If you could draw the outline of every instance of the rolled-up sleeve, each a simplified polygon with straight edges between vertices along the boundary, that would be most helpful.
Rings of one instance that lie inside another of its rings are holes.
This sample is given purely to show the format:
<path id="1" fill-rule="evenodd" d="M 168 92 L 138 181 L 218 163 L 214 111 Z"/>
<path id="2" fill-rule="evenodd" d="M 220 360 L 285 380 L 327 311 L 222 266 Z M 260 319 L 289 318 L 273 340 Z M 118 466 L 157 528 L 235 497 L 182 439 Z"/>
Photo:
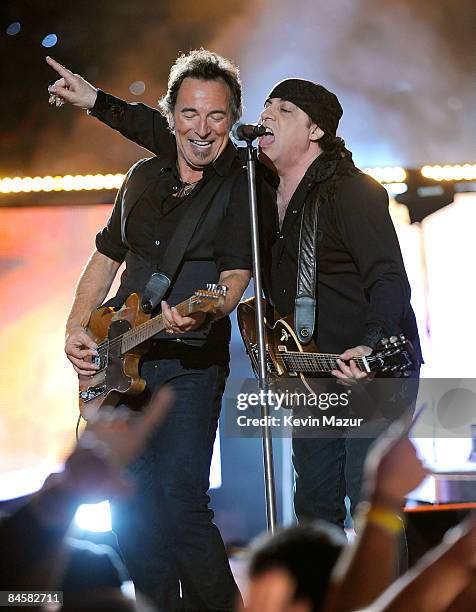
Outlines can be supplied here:
<path id="1" fill-rule="evenodd" d="M 123 244 L 121 233 L 121 209 L 122 195 L 126 178 L 117 195 L 112 213 L 106 225 L 96 236 L 96 247 L 99 252 L 113 260 L 121 263 L 124 261 L 128 248 Z"/>

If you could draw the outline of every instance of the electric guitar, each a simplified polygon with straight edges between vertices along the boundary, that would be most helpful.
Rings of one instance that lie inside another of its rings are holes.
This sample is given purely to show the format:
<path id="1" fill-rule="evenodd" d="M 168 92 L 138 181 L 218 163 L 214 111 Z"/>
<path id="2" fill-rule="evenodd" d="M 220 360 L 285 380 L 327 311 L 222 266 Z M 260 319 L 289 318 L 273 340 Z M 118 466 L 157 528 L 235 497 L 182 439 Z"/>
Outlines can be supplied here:
<path id="1" fill-rule="evenodd" d="M 116 406 L 122 395 L 135 395 L 140 393 L 146 388 L 146 381 L 139 376 L 139 362 L 141 357 L 147 350 L 146 341 L 166 328 L 162 313 L 152 318 L 141 309 L 140 296 L 133 292 L 118 311 L 111 307 L 102 307 L 93 312 L 87 327 L 87 331 L 97 344 L 98 356 L 94 359 L 99 368 L 92 376 L 79 376 L 79 408 L 81 416 L 87 420 L 97 413 L 100 408 L 105 406 L 112 407 Z M 198 290 L 192 296 L 175 307 L 180 316 L 187 316 L 199 312 L 213 312 L 223 306 L 226 289 L 216 285 L 208 285 L 206 290 Z"/>
<path id="2" fill-rule="evenodd" d="M 312 341 L 304 347 L 300 342 L 293 328 L 292 316 L 277 320 L 271 327 L 265 319 L 265 335 L 267 371 L 271 379 L 285 377 L 299 378 L 308 390 L 313 394 L 312 377 L 339 369 L 338 362 L 339 354 L 318 353 Z M 398 372 L 404 373 L 414 368 L 415 359 L 412 344 L 401 335 L 382 340 L 370 356 L 362 357 L 356 357 L 352 359 L 361 371 L 389 373 Z M 238 323 L 242 338 L 256 376 L 259 371 L 259 361 L 255 315 L 255 299 L 251 298 L 238 305 L 237 312 Z"/>

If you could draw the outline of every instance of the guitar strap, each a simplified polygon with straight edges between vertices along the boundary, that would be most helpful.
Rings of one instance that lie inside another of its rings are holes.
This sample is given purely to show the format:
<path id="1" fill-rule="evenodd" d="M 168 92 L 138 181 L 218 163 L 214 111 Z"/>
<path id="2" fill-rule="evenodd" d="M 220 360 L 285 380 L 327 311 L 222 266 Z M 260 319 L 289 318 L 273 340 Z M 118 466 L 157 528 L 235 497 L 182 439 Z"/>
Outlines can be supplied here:
<path id="1" fill-rule="evenodd" d="M 236 166 L 231 175 L 225 177 L 216 175 L 200 189 L 200 202 L 191 207 L 190 213 L 183 215 L 167 247 L 161 262 L 156 267 L 156 271 L 151 276 L 142 294 L 141 303 L 143 310 L 148 313 L 156 308 L 169 288 L 185 254 L 187 248 L 198 225 L 208 212 L 219 189 L 223 198 L 228 203 L 235 179 L 242 170 L 242 166 Z"/>
<path id="2" fill-rule="evenodd" d="M 335 185 L 337 177 L 350 175 L 361 172 L 354 165 L 351 158 L 331 157 L 327 159 L 323 157 L 314 176 L 314 186 L 305 201 L 301 220 L 297 284 L 294 317 L 295 330 L 301 343 L 308 344 L 312 338 L 317 325 L 316 317 L 318 312 L 317 279 L 318 208 L 323 203 L 328 202 L 331 206 L 335 199 Z"/>
<path id="3" fill-rule="evenodd" d="M 317 240 L 319 199 L 313 193 L 313 197 L 308 198 L 304 205 L 301 221 L 299 250 L 298 257 L 298 266 L 297 285 L 294 314 L 294 327 L 299 339 L 302 344 L 308 344 L 312 339 L 316 323 L 317 285 L 316 281 L 317 271 Z"/>

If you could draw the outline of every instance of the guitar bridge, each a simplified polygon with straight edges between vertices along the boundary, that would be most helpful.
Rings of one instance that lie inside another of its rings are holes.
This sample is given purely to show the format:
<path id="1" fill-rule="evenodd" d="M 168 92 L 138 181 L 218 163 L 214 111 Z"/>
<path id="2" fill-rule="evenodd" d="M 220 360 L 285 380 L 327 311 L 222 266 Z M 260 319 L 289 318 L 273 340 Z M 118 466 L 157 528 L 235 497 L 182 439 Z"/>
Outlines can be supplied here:
<path id="1" fill-rule="evenodd" d="M 80 392 L 78 397 L 85 403 L 90 401 L 103 394 L 106 389 L 106 384 L 98 387 L 91 387 L 87 389 Z"/>

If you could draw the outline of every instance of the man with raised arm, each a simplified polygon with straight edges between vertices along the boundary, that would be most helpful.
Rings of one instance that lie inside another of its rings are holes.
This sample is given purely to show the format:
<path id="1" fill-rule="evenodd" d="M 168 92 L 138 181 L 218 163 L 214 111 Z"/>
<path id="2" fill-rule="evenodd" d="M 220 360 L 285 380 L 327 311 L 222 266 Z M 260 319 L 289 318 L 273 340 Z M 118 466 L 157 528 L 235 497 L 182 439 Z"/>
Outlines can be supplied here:
<path id="1" fill-rule="evenodd" d="M 232 610 L 238 591 L 229 567 L 225 549 L 208 504 L 209 469 L 229 360 L 230 321 L 227 315 L 234 309 L 249 281 L 251 267 L 246 179 L 234 145 L 229 141 L 230 126 L 240 117 L 242 104 L 238 70 L 232 62 L 216 54 L 202 49 L 180 56 L 171 68 L 167 92 L 161 102 L 161 109 L 175 133 L 164 130 L 157 143 L 160 155 L 137 163 L 129 170 L 106 227 L 96 235 L 96 247 L 79 281 L 67 324 L 65 352 L 80 376 L 95 373 L 96 348 L 85 329 L 92 311 L 102 303 L 122 262 L 126 263 L 119 290 L 110 304 L 119 308 L 130 293 L 143 291 L 152 273 L 158 270 L 178 226 L 198 208 L 202 212 L 161 307 L 167 330 L 154 338 L 142 360 L 140 374 L 148 383 L 144 393 L 126 401 L 128 406 L 141 409 L 153 390 L 166 384 L 174 390 L 175 406 L 140 458 L 130 468 L 138 484 L 133 496 L 113 502 L 113 526 L 129 571 L 136 586 L 164 610 Z M 106 96 L 50 58 L 47 62 L 62 75 L 55 88 L 63 98 L 87 110 L 109 101 Z M 209 283 L 219 283 L 227 288 L 224 308 L 212 318 L 200 313 L 184 317 L 168 305 L 179 303 Z M 123 118 L 124 106 L 111 106 L 113 116 Z"/>

